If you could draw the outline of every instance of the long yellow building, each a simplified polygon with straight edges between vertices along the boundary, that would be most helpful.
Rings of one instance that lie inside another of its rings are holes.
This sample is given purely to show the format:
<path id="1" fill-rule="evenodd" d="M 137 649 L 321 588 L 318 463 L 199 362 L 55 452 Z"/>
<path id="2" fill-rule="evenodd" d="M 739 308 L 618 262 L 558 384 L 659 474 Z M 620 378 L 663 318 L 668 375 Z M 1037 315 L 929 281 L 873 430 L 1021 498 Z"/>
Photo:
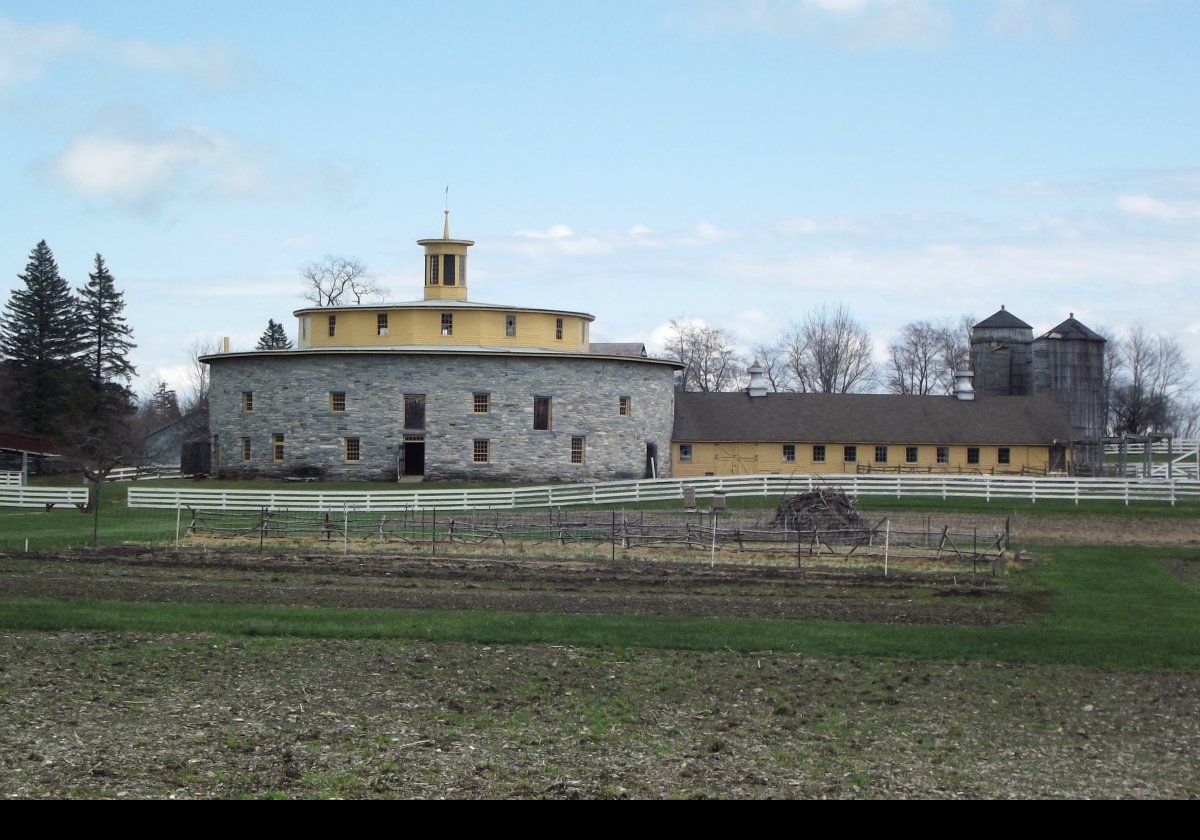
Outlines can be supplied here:
<path id="1" fill-rule="evenodd" d="M 1060 407 L 1050 397 L 991 397 L 975 399 L 966 395 L 940 397 L 879 394 L 815 394 L 771 393 L 754 388 L 738 393 L 676 392 L 671 471 L 676 477 L 757 473 L 936 472 L 995 474 L 1043 473 L 1064 469 L 1071 430 Z"/>

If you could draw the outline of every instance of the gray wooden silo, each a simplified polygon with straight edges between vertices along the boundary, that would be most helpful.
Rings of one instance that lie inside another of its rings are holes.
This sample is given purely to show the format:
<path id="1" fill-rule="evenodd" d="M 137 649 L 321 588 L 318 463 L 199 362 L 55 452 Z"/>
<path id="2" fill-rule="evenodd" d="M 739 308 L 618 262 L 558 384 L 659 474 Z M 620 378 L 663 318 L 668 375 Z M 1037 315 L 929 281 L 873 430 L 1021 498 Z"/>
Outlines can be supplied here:
<path id="1" fill-rule="evenodd" d="M 974 390 L 981 396 L 1014 396 L 1031 394 L 1033 332 L 1031 327 L 1002 306 L 1000 310 L 972 327 L 971 344 L 971 362 L 974 373 Z"/>
<path id="2" fill-rule="evenodd" d="M 1076 439 L 1096 440 L 1104 436 L 1106 429 L 1105 352 L 1106 339 L 1075 319 L 1072 312 L 1069 318 L 1036 340 L 1033 344 L 1035 393 L 1052 395 L 1066 411 Z"/>

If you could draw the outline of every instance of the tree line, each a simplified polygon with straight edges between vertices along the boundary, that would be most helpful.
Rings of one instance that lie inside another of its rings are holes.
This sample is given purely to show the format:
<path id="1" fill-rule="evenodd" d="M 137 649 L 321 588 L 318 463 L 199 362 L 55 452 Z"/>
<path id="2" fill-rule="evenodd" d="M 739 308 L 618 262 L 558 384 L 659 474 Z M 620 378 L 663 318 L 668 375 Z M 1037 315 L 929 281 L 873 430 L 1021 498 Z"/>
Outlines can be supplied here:
<path id="1" fill-rule="evenodd" d="M 976 319 L 972 316 L 913 321 L 902 326 L 895 338 L 882 348 L 845 305 L 814 308 L 775 335 L 743 348 L 729 330 L 686 319 L 671 320 L 663 354 L 684 365 L 676 384 L 684 391 L 732 391 L 746 387 L 750 365 L 759 365 L 768 389 L 775 392 L 818 393 L 885 393 L 944 396 L 953 392 L 955 370 L 970 368 L 970 333 Z M 1155 334 L 1136 324 L 1123 337 L 1107 332 L 1104 391 L 1108 409 L 1108 431 L 1113 434 L 1171 433 L 1184 438 L 1200 437 L 1200 404 L 1184 349 L 1175 337 Z"/>

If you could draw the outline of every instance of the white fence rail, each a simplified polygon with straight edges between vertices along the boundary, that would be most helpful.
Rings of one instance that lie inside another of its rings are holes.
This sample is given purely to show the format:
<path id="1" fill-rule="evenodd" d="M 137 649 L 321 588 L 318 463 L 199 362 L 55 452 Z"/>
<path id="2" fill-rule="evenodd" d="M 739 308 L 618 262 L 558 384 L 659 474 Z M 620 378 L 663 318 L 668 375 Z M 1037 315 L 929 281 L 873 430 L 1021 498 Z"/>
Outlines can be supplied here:
<path id="1" fill-rule="evenodd" d="M 182 477 L 179 469 L 174 467 L 164 467 L 153 466 L 149 467 L 131 467 L 112 470 L 105 479 L 106 482 L 120 482 L 159 479 L 178 479 Z M 84 484 L 88 483 L 85 477 Z"/>
<path id="2" fill-rule="evenodd" d="M 0 471 L 0 486 L 18 486 L 23 484 L 23 473 L 19 471 Z"/>
<path id="3" fill-rule="evenodd" d="M 46 487 L 22 486 L 0 486 L 0 507 L 39 508 L 49 505 L 60 506 L 86 505 L 88 501 L 88 490 L 84 488 Z"/>
<path id="4" fill-rule="evenodd" d="M 387 491 L 257 490 L 130 487 L 127 492 L 128 507 L 173 509 L 178 505 L 209 510 L 370 511 L 515 509 L 682 500 L 685 486 L 704 497 L 720 490 L 728 496 L 778 496 L 821 488 L 840 489 L 853 496 L 866 496 L 1015 499 L 1035 502 L 1048 499 L 1082 500 L 1155 501 L 1174 503 L 1182 499 L 1200 499 L 1200 480 L 1142 480 L 1098 478 L 872 475 L 766 475 L 758 475 L 609 482 L 592 484 L 446 490 L 401 490 Z"/>
<path id="5" fill-rule="evenodd" d="M 1156 454 L 1166 454 L 1195 453 L 1200 447 L 1200 440 L 1179 438 L 1175 438 L 1169 443 L 1164 440 L 1156 441 L 1151 444 L 1151 453 Z M 1131 441 L 1126 443 L 1126 452 L 1130 455 L 1144 455 L 1144 443 Z M 1105 445 L 1105 453 L 1115 455 L 1120 453 L 1121 447 L 1119 443 L 1110 443 Z"/>

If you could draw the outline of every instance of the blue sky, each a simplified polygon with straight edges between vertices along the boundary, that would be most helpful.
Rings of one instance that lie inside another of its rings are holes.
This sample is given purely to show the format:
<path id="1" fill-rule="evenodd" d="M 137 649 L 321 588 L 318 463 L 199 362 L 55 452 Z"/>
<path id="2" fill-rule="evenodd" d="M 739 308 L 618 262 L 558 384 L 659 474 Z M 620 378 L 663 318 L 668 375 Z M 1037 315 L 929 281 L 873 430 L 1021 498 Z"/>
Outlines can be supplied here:
<path id="1" fill-rule="evenodd" d="M 619 3 L 219 3 L 0 3 L 0 293 L 14 287 L 32 246 L 45 237 L 73 285 L 83 284 L 93 253 L 102 251 L 127 296 L 140 374 L 180 384 L 190 345 L 228 334 L 236 346 L 251 346 L 270 317 L 295 327 L 290 312 L 302 303 L 298 267 L 327 253 L 359 257 L 399 300 L 420 296 L 420 238 L 439 234 L 444 185 L 449 184 L 454 235 L 475 239 L 471 293 L 475 300 L 580 309 L 597 314 L 593 340 L 659 340 L 670 318 L 690 317 L 729 328 L 747 345 L 771 336 L 814 305 L 845 302 L 883 344 L 906 320 L 989 314 L 1003 303 L 1037 328 L 1049 328 L 1073 311 L 1088 324 L 1118 333 L 1134 321 L 1179 336 L 1200 371 L 1200 2 L 1157 0 L 726 0 Z"/>

